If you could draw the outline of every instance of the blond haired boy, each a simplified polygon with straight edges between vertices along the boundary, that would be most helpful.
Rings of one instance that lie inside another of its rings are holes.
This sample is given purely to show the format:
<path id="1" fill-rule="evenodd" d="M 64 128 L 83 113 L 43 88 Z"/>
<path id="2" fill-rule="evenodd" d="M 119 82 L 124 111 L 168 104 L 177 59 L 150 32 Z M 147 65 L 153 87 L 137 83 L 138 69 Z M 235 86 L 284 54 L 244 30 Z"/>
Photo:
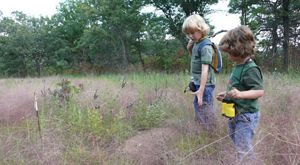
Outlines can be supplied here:
<path id="1" fill-rule="evenodd" d="M 185 19 L 182 26 L 182 31 L 190 40 L 187 46 L 188 49 L 191 54 L 191 61 L 190 66 L 191 66 L 190 70 L 192 75 L 192 81 L 195 83 L 196 91 L 191 94 L 195 95 L 193 105 L 194 103 L 195 120 L 199 122 L 205 129 L 210 130 L 214 127 L 215 123 L 215 117 L 213 103 L 214 100 L 213 95 L 216 81 L 215 76 L 214 70 L 208 66 L 212 63 L 212 59 L 214 54 L 214 48 L 210 45 L 206 45 L 199 51 L 199 47 L 202 41 L 207 38 L 210 29 L 203 18 L 200 15 L 194 14 Z"/>

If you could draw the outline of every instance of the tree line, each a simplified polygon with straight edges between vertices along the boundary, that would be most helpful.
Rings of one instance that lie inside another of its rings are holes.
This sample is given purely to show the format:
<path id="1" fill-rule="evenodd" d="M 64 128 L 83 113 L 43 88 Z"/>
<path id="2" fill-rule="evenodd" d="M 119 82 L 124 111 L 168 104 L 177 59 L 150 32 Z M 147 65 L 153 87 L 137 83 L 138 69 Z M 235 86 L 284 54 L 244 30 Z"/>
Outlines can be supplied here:
<path id="1" fill-rule="evenodd" d="M 187 40 L 181 31 L 183 19 L 193 13 L 198 13 L 208 20 L 207 15 L 214 12 L 209 6 L 218 2 L 218 0 L 172 0 L 168 1 L 160 0 L 66 0 L 60 3 L 55 14 L 50 17 L 35 17 L 29 16 L 19 11 L 12 12 L 10 16 L 4 16 L 0 11 L 0 76 L 5 77 L 12 77 L 41 76 L 57 74 L 92 73 L 99 73 L 129 71 L 155 71 L 176 72 L 189 70 L 189 57 L 185 48 Z M 299 36 L 300 32 L 299 23 L 299 16 L 300 2 L 296 0 L 230 0 L 228 12 L 240 15 L 241 24 L 250 26 L 255 33 L 258 43 L 257 61 L 270 71 L 278 70 L 287 72 L 300 70 L 299 58 Z M 224 56 L 225 71 L 231 66 Z M 155 8 L 157 12 L 142 12 L 150 7 Z M 213 26 L 211 26 L 213 34 Z"/>

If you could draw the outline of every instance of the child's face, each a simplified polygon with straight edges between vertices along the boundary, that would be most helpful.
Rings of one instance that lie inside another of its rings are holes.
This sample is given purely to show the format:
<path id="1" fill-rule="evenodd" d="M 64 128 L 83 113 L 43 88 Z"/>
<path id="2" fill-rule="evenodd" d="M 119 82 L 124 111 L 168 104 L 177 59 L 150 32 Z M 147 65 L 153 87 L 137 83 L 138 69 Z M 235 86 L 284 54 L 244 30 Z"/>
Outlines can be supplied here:
<path id="1" fill-rule="evenodd" d="M 202 37 L 202 35 L 200 31 L 192 31 L 190 32 L 189 32 L 186 34 L 188 38 L 195 42 L 199 41 Z"/>

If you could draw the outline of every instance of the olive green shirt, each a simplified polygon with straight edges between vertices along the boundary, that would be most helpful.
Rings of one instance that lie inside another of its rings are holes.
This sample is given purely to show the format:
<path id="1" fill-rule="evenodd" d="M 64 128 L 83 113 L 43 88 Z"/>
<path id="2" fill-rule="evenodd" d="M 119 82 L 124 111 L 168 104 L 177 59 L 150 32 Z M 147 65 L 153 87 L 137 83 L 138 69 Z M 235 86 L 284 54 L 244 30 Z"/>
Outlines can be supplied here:
<path id="1" fill-rule="evenodd" d="M 243 64 L 237 65 L 234 67 L 229 80 L 227 90 L 230 91 L 233 87 L 240 91 L 257 90 L 263 90 L 263 77 L 261 72 L 259 68 L 254 62 L 254 61 L 250 59 L 250 60 Z M 235 106 L 237 113 L 246 113 L 248 112 L 253 113 L 259 111 L 258 100 L 259 99 L 225 99 L 225 102 L 231 102 L 235 103 Z"/>
<path id="2" fill-rule="evenodd" d="M 201 53 L 199 54 L 198 50 L 200 44 L 203 39 L 199 40 L 201 41 L 195 43 L 192 50 L 191 65 L 191 71 L 192 75 L 195 85 L 200 85 L 201 76 L 202 70 L 202 64 L 206 64 L 210 65 L 212 62 L 212 58 L 214 54 L 214 51 L 212 46 L 210 45 L 206 45 L 201 49 Z M 214 70 L 210 67 L 209 66 L 208 73 L 208 78 L 206 84 L 207 85 L 215 85 L 216 81 Z"/>

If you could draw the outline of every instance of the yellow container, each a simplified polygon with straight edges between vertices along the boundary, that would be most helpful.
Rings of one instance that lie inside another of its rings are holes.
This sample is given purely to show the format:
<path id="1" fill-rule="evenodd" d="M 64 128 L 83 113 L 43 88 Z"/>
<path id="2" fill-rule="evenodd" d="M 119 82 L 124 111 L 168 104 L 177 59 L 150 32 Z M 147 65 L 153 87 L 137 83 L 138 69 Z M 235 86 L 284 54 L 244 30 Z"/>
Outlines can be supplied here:
<path id="1" fill-rule="evenodd" d="M 227 103 L 223 102 L 222 104 L 221 111 L 222 111 L 222 115 L 226 116 L 227 117 L 231 118 L 235 117 L 235 112 L 234 103 Z"/>

